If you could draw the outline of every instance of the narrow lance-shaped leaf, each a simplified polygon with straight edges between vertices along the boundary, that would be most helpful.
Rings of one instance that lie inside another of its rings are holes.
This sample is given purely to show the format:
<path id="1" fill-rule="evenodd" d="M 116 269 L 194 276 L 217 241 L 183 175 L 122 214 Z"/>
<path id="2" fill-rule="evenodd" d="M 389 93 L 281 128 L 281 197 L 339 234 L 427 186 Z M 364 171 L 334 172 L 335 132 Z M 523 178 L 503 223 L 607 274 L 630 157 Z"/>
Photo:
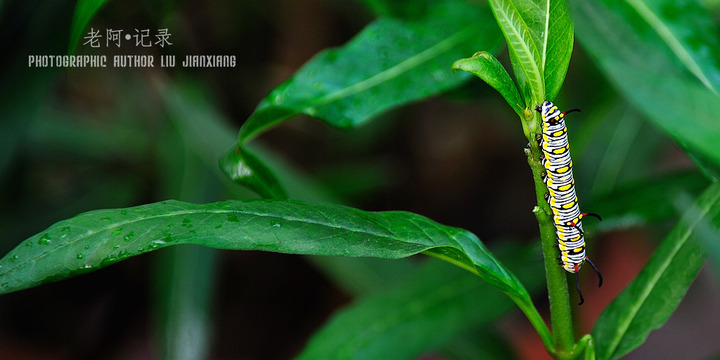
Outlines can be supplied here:
<path id="1" fill-rule="evenodd" d="M 616 85 L 636 107 L 644 112 L 650 120 L 659 126 L 686 148 L 718 166 L 720 162 L 720 154 L 717 150 L 717 143 L 720 138 L 720 129 L 717 125 L 717 106 L 720 102 L 720 96 L 709 90 L 693 77 L 688 76 L 684 68 L 679 68 L 669 52 L 663 49 L 665 45 L 659 44 L 655 33 L 637 33 L 621 9 L 609 8 L 595 1 L 579 0 L 571 2 L 577 19 L 583 19 L 577 23 L 577 33 L 580 41 Z"/>
<path id="2" fill-rule="evenodd" d="M 527 105 L 538 104 L 544 99 L 543 61 L 541 51 L 541 42 L 539 36 L 541 32 L 546 30 L 542 8 L 530 1 L 517 2 L 508 0 L 489 0 L 493 13 L 505 37 L 508 47 L 514 72 L 521 94 Z"/>
<path id="3" fill-rule="evenodd" d="M 77 5 L 76 3 L 72 22 L 68 48 L 68 54 L 74 54 L 78 43 L 82 37 L 82 33 L 90 21 L 101 7 L 108 1 L 106 0 L 78 0 Z"/>
<path id="4" fill-rule="evenodd" d="M 254 200 L 250 201 L 230 201 L 201 205 L 169 201 L 122 209 L 92 211 L 54 224 L 46 230 L 24 241 L 0 260 L 0 293 L 11 292 L 76 275 L 109 265 L 126 258 L 171 245 L 194 244 L 223 249 L 268 251 L 284 253 L 387 258 L 404 258 L 421 252 L 444 259 L 470 271 L 504 292 L 523 310 L 540 335 L 547 347 L 551 346 L 549 333 L 525 289 L 515 276 L 502 266 L 497 260 L 473 234 L 464 230 L 441 225 L 419 215 L 403 212 L 386 212 L 372 213 L 337 205 L 313 204 L 291 201 Z"/>
<path id="5" fill-rule="evenodd" d="M 460 333 L 495 320 L 512 309 L 512 304 L 498 291 L 491 289 L 489 285 L 478 281 L 474 275 L 440 261 L 429 261 L 411 276 L 382 292 L 363 298 L 337 313 L 321 330 L 315 333 L 298 359 L 328 359 L 332 358 L 375 359 L 413 359 L 428 351 L 435 350 L 457 337 Z M 538 276 L 531 259 L 536 256 L 536 248 L 522 249 L 515 246 L 498 251 L 498 257 L 503 253 L 508 255 L 507 265 L 513 268 L 531 292 L 543 288 L 542 276 Z M 476 343 L 485 345 L 494 339 L 475 339 Z"/>
<path id="6" fill-rule="evenodd" d="M 650 332 L 662 326 L 677 307 L 705 261 L 705 255 L 697 236 L 698 225 L 708 221 L 716 226 L 720 223 L 720 183 L 714 183 L 698 199 L 696 207 L 686 212 L 679 222 L 663 241 L 644 268 L 631 284 L 608 306 L 598 319 L 593 334 L 600 359 L 616 359 L 631 351 L 644 342 Z"/>
<path id="7" fill-rule="evenodd" d="M 259 105 L 240 130 L 239 143 L 243 143 L 294 115 L 303 114 L 320 119 L 333 127 L 344 128 L 355 127 L 392 108 L 428 97 L 460 85 L 469 78 L 466 74 L 452 72 L 449 68 L 453 61 L 481 49 L 493 50 L 499 46 L 501 38 L 486 8 L 460 1 L 443 2 L 428 11 L 429 16 L 423 20 L 409 21 L 385 18 L 376 21 L 368 26 L 347 44 L 340 48 L 323 51 L 308 62 L 291 78 L 271 92 Z"/>
<path id="8" fill-rule="evenodd" d="M 710 267 L 714 273 L 717 282 L 720 278 L 720 226 L 718 226 L 719 221 L 714 224 L 711 219 L 704 217 L 697 225 L 694 232 L 703 250 L 712 266 Z M 701 211 L 692 203 L 692 199 L 690 195 L 686 193 L 675 196 L 674 203 L 677 209 L 684 209 L 694 216 L 701 217 Z"/>
<path id="9" fill-rule="evenodd" d="M 574 41 L 574 25 L 571 19 L 565 0 L 545 0 L 538 3 L 546 7 L 546 23 L 547 29 L 541 37 L 542 44 L 540 52 L 544 59 L 543 64 L 543 71 L 545 83 L 545 99 L 549 100 L 553 100 L 560 91 L 566 75 L 572 53 Z"/>
<path id="10" fill-rule="evenodd" d="M 681 194 L 700 195 L 708 186 L 711 182 L 701 174 L 696 172 L 673 174 L 632 183 L 619 187 L 614 191 L 588 203 L 586 209 L 591 209 L 595 212 L 603 215 L 603 221 L 593 224 L 588 222 L 589 228 L 608 231 L 636 226 L 641 226 L 651 223 L 668 220 L 676 217 L 677 212 L 673 203 L 674 199 Z"/>
<path id="11" fill-rule="evenodd" d="M 514 277 L 497 261 L 474 235 L 464 230 L 441 225 L 419 215 L 403 212 L 367 212 L 338 205 L 305 203 L 293 201 L 252 200 L 248 201 L 229 201 L 200 205 L 172 201 L 168 201 L 129 208 L 91 211 L 57 223 L 20 244 L 0 261 L 0 292 L 11 292 L 109 265 L 125 258 L 167 246 L 188 243 L 224 249 L 261 250 L 285 253 L 345 256 L 365 256 L 385 258 L 402 258 L 426 251 L 438 254 L 451 253 L 458 256 L 456 260 L 473 272 L 493 279 L 504 291 L 523 296 L 524 290 Z"/>
<path id="12" fill-rule="evenodd" d="M 688 70 L 705 86 L 717 94 L 720 87 L 720 40 L 717 35 L 719 27 L 714 23 L 711 13 L 703 7 L 702 2 L 686 1 L 662 0 L 658 1 L 634 0 L 629 0 L 622 3 L 614 3 L 609 1 L 605 3 L 613 3 L 614 8 L 621 8 L 626 6 L 632 9 L 625 9 L 628 18 L 639 18 L 643 20 L 629 22 L 638 31 L 642 31 L 649 27 L 661 38 L 663 43 L 669 48 Z M 632 10 L 636 14 L 629 14 Z"/>
<path id="13" fill-rule="evenodd" d="M 505 69 L 502 65 L 492 54 L 482 51 L 476 53 L 470 58 L 457 60 L 453 65 L 452 69 L 465 71 L 475 75 L 497 90 L 518 115 L 522 117 L 522 110 L 523 104 L 519 93 L 514 83 Z"/>
<path id="14" fill-rule="evenodd" d="M 494 14 L 504 34 L 509 48 L 513 68 L 522 94 L 529 107 L 534 107 L 546 99 L 552 100 L 560 90 L 566 74 L 573 47 L 573 24 L 570 18 L 565 1 L 537 0 L 522 1 L 500 0 L 489 0 Z"/>

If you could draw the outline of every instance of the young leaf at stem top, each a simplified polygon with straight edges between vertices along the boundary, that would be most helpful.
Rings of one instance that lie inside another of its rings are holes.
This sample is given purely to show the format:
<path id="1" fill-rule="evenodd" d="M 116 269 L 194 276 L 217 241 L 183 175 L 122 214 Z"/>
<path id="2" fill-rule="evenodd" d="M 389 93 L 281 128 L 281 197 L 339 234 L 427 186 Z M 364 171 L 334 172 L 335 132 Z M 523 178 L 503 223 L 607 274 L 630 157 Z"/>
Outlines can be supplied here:
<path id="1" fill-rule="evenodd" d="M 452 67 L 453 70 L 462 70 L 473 74 L 479 77 L 489 85 L 496 89 L 504 98 L 517 114 L 522 117 L 522 100 L 516 86 L 503 66 L 493 55 L 484 51 L 475 53 L 471 58 L 457 60 Z"/>
<path id="2" fill-rule="evenodd" d="M 573 47 L 573 24 L 569 16 L 565 1 L 535 0 L 518 1 L 504 0 L 490 0 L 491 7 L 498 23 L 507 41 L 513 68 L 519 88 L 527 107 L 532 108 L 538 105 L 544 100 L 551 100 L 557 95 L 565 77 Z"/>

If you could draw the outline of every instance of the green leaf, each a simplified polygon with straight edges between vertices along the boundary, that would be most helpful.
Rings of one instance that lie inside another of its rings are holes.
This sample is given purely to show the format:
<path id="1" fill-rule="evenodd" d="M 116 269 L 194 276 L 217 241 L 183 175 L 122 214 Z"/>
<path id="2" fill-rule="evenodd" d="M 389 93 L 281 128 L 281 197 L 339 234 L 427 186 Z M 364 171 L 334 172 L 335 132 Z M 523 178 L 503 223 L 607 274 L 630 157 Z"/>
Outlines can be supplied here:
<path id="1" fill-rule="evenodd" d="M 606 69 L 617 76 L 615 80 L 635 106 L 642 110 L 649 119 L 659 126 L 683 146 L 690 150 L 698 153 L 715 164 L 720 166 L 720 154 L 717 150 L 717 145 L 720 138 L 720 129 L 717 125 L 717 104 L 720 104 L 720 96 L 695 83 L 670 74 L 662 78 L 647 78 L 652 75 L 639 69 L 637 73 L 632 73 L 632 67 L 628 68 L 626 63 L 619 61 L 608 61 Z M 662 76 L 656 72 L 655 76 Z"/>
<path id="2" fill-rule="evenodd" d="M 222 249 L 257 250 L 297 254 L 389 258 L 394 259 L 407 257 L 421 252 L 444 259 L 470 271 L 507 294 L 521 309 L 535 327 L 544 343 L 550 349 L 550 335 L 526 290 L 513 274 L 503 267 L 474 235 L 464 230 L 441 225 L 421 216 L 405 212 L 384 212 L 372 213 L 337 205 L 313 204 L 292 201 L 254 200 L 248 201 L 229 201 L 200 205 L 171 201 L 167 201 L 130 208 L 92 211 L 57 223 L 40 233 L 24 241 L 0 260 L 0 293 L 12 292 L 77 275 L 110 265 L 123 259 L 172 245 L 193 244 Z"/>
<path id="3" fill-rule="evenodd" d="M 693 77 L 688 76 L 684 67 L 678 67 L 669 52 L 658 46 L 657 35 L 653 33 L 638 32 L 631 26 L 632 22 L 623 16 L 622 9 L 608 8 L 594 1 L 581 0 L 572 2 L 576 19 L 581 19 L 577 24 L 577 37 L 621 92 L 652 121 L 673 137 L 683 146 L 717 165 L 720 165 L 720 152 L 716 151 L 717 143 L 720 138 L 720 129 L 717 125 L 716 114 L 720 96 L 709 90 Z M 705 34 L 707 38 L 716 34 Z"/>
<path id="4" fill-rule="evenodd" d="M 409 19 L 421 17 L 426 14 L 428 10 L 428 6 L 436 4 L 441 0 L 420 0 L 406 1 L 384 0 L 359 0 L 378 17 L 394 17 L 398 18 Z"/>
<path id="5" fill-rule="evenodd" d="M 513 68 L 519 87 L 527 106 L 537 105 L 546 99 L 553 99 L 559 91 L 564 80 L 573 46 L 573 25 L 571 21 L 564 1 L 536 0 L 528 1 L 490 0 L 491 8 L 508 44 Z"/>
<path id="6" fill-rule="evenodd" d="M 650 331 L 661 327 L 674 311 L 701 268 L 705 259 L 704 251 L 698 239 L 698 225 L 708 221 L 714 224 L 720 224 L 720 183 L 714 183 L 698 199 L 696 207 L 686 212 L 679 222 L 657 249 L 647 264 L 636 278 L 605 310 L 599 318 L 593 331 L 593 336 L 597 345 L 597 352 L 600 359 L 616 359 L 631 351 L 644 342 Z"/>
<path id="7" fill-rule="evenodd" d="M 336 358 L 369 359 L 412 359 L 428 351 L 436 350 L 470 328 L 489 323 L 511 309 L 510 304 L 501 293 L 490 289 L 488 285 L 478 281 L 472 274 L 438 261 L 431 261 L 425 265 L 410 278 L 385 291 L 363 299 L 340 311 L 320 331 L 316 332 L 298 359 L 325 359 Z M 531 274 L 530 258 L 536 253 L 523 250 L 514 254 L 511 260 L 514 269 L 521 265 L 524 274 Z M 542 281 L 533 281 L 533 287 L 538 291 L 542 286 Z"/>
<path id="8" fill-rule="evenodd" d="M 692 74 L 706 87 L 717 94 L 720 87 L 720 50 L 720 41 L 717 36 L 718 29 L 714 22 L 711 14 L 700 2 L 665 0 L 656 1 L 638 0 L 629 0 L 624 2 L 605 1 L 606 4 L 612 4 L 613 8 L 630 7 L 622 10 L 627 19 L 638 19 L 629 23 L 638 31 L 645 31 L 649 27 L 673 53 L 685 67 Z"/>
<path id="9" fill-rule="evenodd" d="M 188 243 L 224 249 L 273 251 L 282 253 L 390 258 L 402 258 L 426 251 L 433 254 L 453 257 L 462 266 L 500 286 L 502 290 L 521 297 L 528 296 L 523 287 L 489 252 L 475 236 L 467 231 L 438 224 L 418 215 L 404 212 L 366 212 L 338 205 L 305 203 L 292 201 L 252 200 L 248 201 L 228 201 L 201 205 L 172 201 L 168 201 L 129 208 L 91 211 L 57 223 L 20 244 L 0 261 L 0 292 L 11 292 L 109 265 L 125 258 L 168 246 Z"/>
<path id="10" fill-rule="evenodd" d="M 531 2 L 515 2 L 508 0 L 489 0 L 494 15 L 505 37 L 508 47 L 515 76 L 522 95 L 527 105 L 534 103 L 541 103 L 544 99 L 544 84 L 542 62 L 537 36 L 543 18 L 539 8 L 531 6 Z M 537 24 L 536 28 L 531 28 L 529 24 Z"/>
<path id="11" fill-rule="evenodd" d="M 482 51 L 476 53 L 470 58 L 458 60 L 452 65 L 452 70 L 460 70 L 468 72 L 480 78 L 498 91 L 518 115 L 522 117 L 522 100 L 516 86 L 503 66 L 492 54 Z"/>
<path id="12" fill-rule="evenodd" d="M 392 287 L 399 283 L 398 279 L 405 279 L 417 270 L 418 264 L 411 260 L 406 261 L 371 258 L 359 258 L 316 256 L 312 256 L 307 259 L 317 267 L 340 288 L 346 293 L 355 296 L 372 294 Z"/>
<path id="13" fill-rule="evenodd" d="M 677 212 L 673 204 L 674 199 L 681 194 L 699 195 L 710 183 L 702 174 L 695 172 L 693 173 L 685 173 L 671 174 L 661 177 L 656 177 L 620 186 L 616 190 L 588 203 L 587 208 L 603 216 L 603 221 L 591 227 L 599 228 L 606 231 L 644 225 L 651 223 L 670 219 L 675 217 Z"/>
<path id="14" fill-rule="evenodd" d="M 555 99 L 561 88 L 566 75 L 572 53 L 574 42 L 574 25 L 570 16 L 565 0 L 556 0 L 554 1 L 547 0 L 539 2 L 541 5 L 549 8 L 546 19 L 547 25 L 547 36 L 543 37 L 544 61 L 545 99 L 551 100 Z"/>
<path id="15" fill-rule="evenodd" d="M 291 78 L 271 92 L 259 105 L 240 130 L 239 143 L 244 143 L 265 130 L 295 115 L 303 114 L 320 119 L 332 126 L 340 128 L 355 127 L 392 108 L 435 95 L 444 91 L 458 86 L 467 80 L 468 76 L 452 72 L 449 68 L 453 61 L 476 51 L 480 48 L 493 50 L 500 45 L 500 37 L 485 8 L 458 1 L 446 1 L 434 8 L 424 20 L 408 21 L 387 18 L 378 20 L 368 26 L 347 44 L 340 48 L 323 51 L 308 62 Z"/>
<path id="16" fill-rule="evenodd" d="M 491 290 L 474 276 L 456 267 L 450 267 L 444 262 L 434 261 L 424 267 L 413 279 L 394 290 L 364 299 L 334 316 L 329 323 L 316 333 L 297 359 L 412 359 L 427 351 L 436 349 L 470 326 L 489 321 L 512 308 L 511 304 L 500 292 Z"/>
<path id="17" fill-rule="evenodd" d="M 716 281 L 720 278 L 720 240 L 720 226 L 716 223 L 714 225 L 709 217 L 705 217 L 696 225 L 695 233 L 699 243 L 710 261 L 712 271 L 714 272 Z M 687 194 L 679 194 L 675 199 L 674 203 L 678 209 L 684 209 L 690 214 L 689 216 L 701 217 L 701 213 L 697 206 L 692 203 L 692 198 Z"/>
<path id="18" fill-rule="evenodd" d="M 280 182 L 272 171 L 259 159 L 245 148 L 241 148 L 237 145 L 220 158 L 220 166 L 224 173 L 233 181 L 253 190 L 262 197 L 273 199 L 284 199 L 288 197 Z"/>
<path id="19" fill-rule="evenodd" d="M 78 0 L 73 17 L 68 47 L 68 54 L 74 54 L 78 43 L 82 36 L 83 32 L 90 21 L 101 7 L 108 1 L 106 0 Z"/>

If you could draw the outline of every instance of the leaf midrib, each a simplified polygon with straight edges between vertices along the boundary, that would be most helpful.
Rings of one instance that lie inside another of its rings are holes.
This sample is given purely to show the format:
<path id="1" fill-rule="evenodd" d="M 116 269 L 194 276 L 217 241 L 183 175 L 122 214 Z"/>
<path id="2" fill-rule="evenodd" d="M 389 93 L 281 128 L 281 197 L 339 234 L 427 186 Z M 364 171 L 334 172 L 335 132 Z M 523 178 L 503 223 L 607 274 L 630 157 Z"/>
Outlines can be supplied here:
<path id="1" fill-rule="evenodd" d="M 640 0 L 626 0 L 629 5 L 636 10 L 639 15 L 647 21 L 647 22 L 658 34 L 683 63 L 687 66 L 689 71 L 693 73 L 707 88 L 716 93 L 718 93 L 699 65 L 687 49 L 674 33 L 647 4 Z"/>
<path id="2" fill-rule="evenodd" d="M 666 261 L 661 266 L 659 271 L 655 272 L 648 282 L 636 298 L 637 300 L 634 305 L 630 307 L 631 311 L 629 316 L 625 317 L 625 321 L 621 322 L 618 327 L 619 331 L 616 332 L 616 336 L 610 341 L 609 349 L 611 349 L 610 354 L 614 354 L 622 338 L 626 333 L 630 325 L 640 310 L 659 280 L 663 275 L 676 255 L 686 243 L 694 231 L 696 225 L 701 222 L 720 198 L 720 192 L 719 190 L 708 204 L 706 208 L 702 208 L 697 217 L 688 226 L 688 228 L 681 237 L 681 241 L 677 242 L 671 253 L 671 256 L 668 256 Z"/>
<path id="3" fill-rule="evenodd" d="M 248 211 L 229 209 L 184 209 L 130 220 L 122 222 L 118 222 L 93 230 L 89 230 L 72 240 L 57 246 L 47 251 L 22 262 L 18 263 L 13 267 L 9 267 L 6 272 L 0 273 L 1 278 L 25 266 L 29 263 L 37 260 L 73 245 L 99 233 L 115 228 L 145 221 L 155 220 L 167 217 L 173 217 L 189 215 L 208 214 L 218 215 L 220 214 L 253 215 L 264 218 L 273 219 L 277 219 L 289 222 L 294 222 L 312 225 L 324 226 L 333 229 L 348 231 L 355 233 L 365 234 L 380 238 L 387 239 L 411 244 L 413 243 L 386 234 L 373 231 L 369 231 L 365 228 L 356 228 L 345 226 L 336 225 L 329 221 L 327 223 L 315 220 L 310 221 L 306 218 L 302 218 L 291 216 L 281 216 L 255 211 Z M 457 247 L 462 250 L 459 244 L 455 245 L 449 244 L 438 244 L 426 235 L 424 236 L 434 244 L 428 246 L 444 246 Z M 183 202 L 169 202 L 168 205 L 182 206 Z M 453 235 L 446 233 L 448 237 L 456 241 L 458 240 Z M 56 223 L 50 227 L 54 227 L 61 223 Z M 42 232 L 46 234 L 47 230 Z"/>
<path id="4" fill-rule="evenodd" d="M 439 54 L 446 52 L 469 38 L 474 33 L 473 29 L 474 25 L 469 25 L 434 45 L 399 63 L 368 78 L 336 91 L 328 94 L 315 101 L 312 107 L 322 106 L 350 96 L 355 95 L 399 76 L 409 71 L 434 58 Z"/>
<path id="5" fill-rule="evenodd" d="M 549 42 L 549 35 L 550 13 L 550 0 L 546 0 L 545 14 L 544 31 L 544 35 L 542 39 L 543 41 L 541 55 L 542 62 L 541 63 L 541 67 L 544 73 L 546 65 Z"/>
<path id="6" fill-rule="evenodd" d="M 508 38 L 513 38 L 517 40 L 512 42 L 513 51 L 518 55 L 518 59 L 529 81 L 531 81 L 536 84 L 533 88 L 542 89 L 543 80 L 540 77 L 540 70 L 537 63 L 534 59 L 536 54 L 533 53 L 529 43 L 525 41 L 526 39 L 521 30 L 513 26 L 513 22 L 510 18 L 510 11 L 513 6 L 512 2 L 500 0 L 499 6 L 493 6 L 493 9 L 498 10 L 494 13 L 503 15 L 504 23 L 509 26 L 502 26 L 503 30 L 507 30 L 512 31 L 512 34 L 508 34 Z M 527 25 L 516 9 L 513 14 L 517 15 L 518 21 L 529 32 Z M 526 61 L 521 60 L 517 49 L 523 50 L 522 52 Z M 507 4 L 507 10 L 501 3 Z M 531 35 L 528 41 L 533 41 Z M 526 68 L 529 63 L 531 68 Z"/>

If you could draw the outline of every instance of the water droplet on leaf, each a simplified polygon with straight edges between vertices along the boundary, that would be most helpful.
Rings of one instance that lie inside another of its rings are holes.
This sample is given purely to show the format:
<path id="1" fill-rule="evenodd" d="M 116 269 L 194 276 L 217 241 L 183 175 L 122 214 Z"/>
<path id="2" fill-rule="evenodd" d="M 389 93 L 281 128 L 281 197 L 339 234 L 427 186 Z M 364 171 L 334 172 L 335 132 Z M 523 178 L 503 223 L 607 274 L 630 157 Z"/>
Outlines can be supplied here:
<path id="1" fill-rule="evenodd" d="M 50 244 L 51 240 L 49 233 L 46 233 L 42 235 L 38 241 L 38 244 L 41 245 L 46 245 Z"/>

